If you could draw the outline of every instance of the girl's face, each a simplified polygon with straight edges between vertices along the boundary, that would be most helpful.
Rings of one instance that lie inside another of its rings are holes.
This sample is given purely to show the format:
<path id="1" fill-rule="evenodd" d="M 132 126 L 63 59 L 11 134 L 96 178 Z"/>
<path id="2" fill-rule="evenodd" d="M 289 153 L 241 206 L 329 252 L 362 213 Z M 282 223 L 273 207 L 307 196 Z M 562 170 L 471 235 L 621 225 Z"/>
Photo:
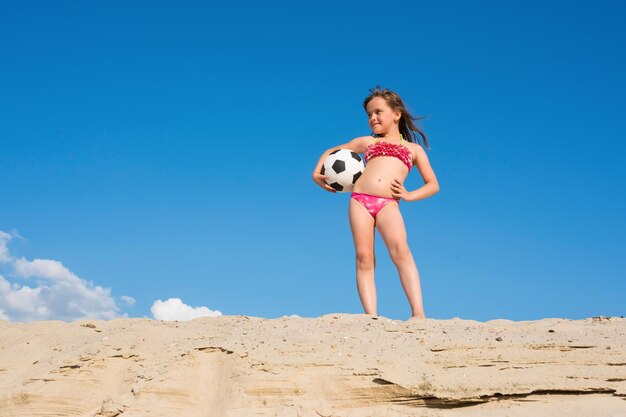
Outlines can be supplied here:
<path id="1" fill-rule="evenodd" d="M 375 97 L 367 104 L 366 109 L 368 117 L 368 122 L 371 129 L 375 134 L 385 134 L 390 132 L 395 125 L 396 127 L 401 115 L 400 111 L 395 113 L 382 97 Z"/>

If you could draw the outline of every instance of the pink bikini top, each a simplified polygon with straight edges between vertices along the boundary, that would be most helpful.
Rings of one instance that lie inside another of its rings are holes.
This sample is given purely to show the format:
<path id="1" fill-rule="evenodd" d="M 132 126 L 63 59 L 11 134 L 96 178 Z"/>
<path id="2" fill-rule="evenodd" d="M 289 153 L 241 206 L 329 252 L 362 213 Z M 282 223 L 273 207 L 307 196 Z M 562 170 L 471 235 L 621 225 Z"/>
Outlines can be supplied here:
<path id="1" fill-rule="evenodd" d="M 404 140 L 401 134 L 402 144 L 394 144 L 386 142 L 377 142 L 377 137 L 368 147 L 364 154 L 364 158 L 366 162 L 373 158 L 380 156 L 388 156 L 397 158 L 406 165 L 409 170 L 412 168 L 412 158 L 409 149 L 403 145 Z"/>

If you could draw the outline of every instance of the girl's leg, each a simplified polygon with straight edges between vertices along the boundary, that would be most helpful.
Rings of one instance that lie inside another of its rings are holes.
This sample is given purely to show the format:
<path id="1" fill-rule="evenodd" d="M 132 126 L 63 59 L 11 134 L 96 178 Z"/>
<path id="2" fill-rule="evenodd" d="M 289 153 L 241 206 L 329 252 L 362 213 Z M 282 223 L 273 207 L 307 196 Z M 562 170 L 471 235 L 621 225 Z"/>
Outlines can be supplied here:
<path id="1" fill-rule="evenodd" d="M 374 277 L 375 264 L 374 247 L 374 220 L 368 211 L 362 204 L 351 198 L 349 205 L 349 219 L 355 247 L 356 257 L 356 274 L 357 286 L 360 299 L 366 314 L 377 315 L 377 310 L 376 291 Z"/>
<path id="2" fill-rule="evenodd" d="M 418 270 L 408 245 L 407 240 L 405 226 L 398 204 L 390 203 L 385 206 L 378 214 L 376 220 L 376 225 L 382 238 L 388 249 L 391 258 L 398 270 L 402 286 L 406 294 L 412 310 L 412 318 L 425 318 Z"/>

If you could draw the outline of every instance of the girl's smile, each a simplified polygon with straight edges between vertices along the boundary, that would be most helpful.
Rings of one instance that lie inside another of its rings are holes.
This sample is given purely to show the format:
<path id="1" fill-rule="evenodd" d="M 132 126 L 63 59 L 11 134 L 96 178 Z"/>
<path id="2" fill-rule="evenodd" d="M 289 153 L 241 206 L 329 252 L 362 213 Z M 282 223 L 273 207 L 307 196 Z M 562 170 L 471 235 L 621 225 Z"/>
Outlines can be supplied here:
<path id="1" fill-rule="evenodd" d="M 376 133 L 389 133 L 393 126 L 399 119 L 399 112 L 394 112 L 383 98 L 379 97 L 375 97 L 368 103 L 367 107 L 368 121 L 371 129 Z"/>

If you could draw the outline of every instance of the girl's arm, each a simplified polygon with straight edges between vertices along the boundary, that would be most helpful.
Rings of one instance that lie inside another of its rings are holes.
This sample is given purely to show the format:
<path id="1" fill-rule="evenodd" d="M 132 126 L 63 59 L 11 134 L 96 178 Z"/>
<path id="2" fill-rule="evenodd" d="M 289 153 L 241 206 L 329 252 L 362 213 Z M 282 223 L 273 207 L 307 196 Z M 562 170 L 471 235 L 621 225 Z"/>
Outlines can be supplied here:
<path id="1" fill-rule="evenodd" d="M 413 191 L 407 191 L 399 180 L 395 179 L 391 186 L 392 190 L 392 195 L 397 198 L 401 198 L 406 201 L 416 201 L 430 197 L 440 191 L 437 179 L 424 150 L 420 145 L 416 144 L 411 149 L 414 156 L 414 163 L 418 170 L 425 184 L 421 187 Z"/>
<path id="2" fill-rule="evenodd" d="M 368 145 L 374 139 L 370 136 L 356 138 L 347 143 L 330 148 L 323 153 L 319 159 L 317 164 L 313 172 L 312 177 L 314 182 L 326 190 L 331 192 L 335 192 L 337 191 L 324 182 L 327 177 L 321 174 L 321 169 L 325 160 L 329 155 L 329 154 L 338 149 L 349 149 L 357 153 L 362 153 L 366 150 Z"/>

